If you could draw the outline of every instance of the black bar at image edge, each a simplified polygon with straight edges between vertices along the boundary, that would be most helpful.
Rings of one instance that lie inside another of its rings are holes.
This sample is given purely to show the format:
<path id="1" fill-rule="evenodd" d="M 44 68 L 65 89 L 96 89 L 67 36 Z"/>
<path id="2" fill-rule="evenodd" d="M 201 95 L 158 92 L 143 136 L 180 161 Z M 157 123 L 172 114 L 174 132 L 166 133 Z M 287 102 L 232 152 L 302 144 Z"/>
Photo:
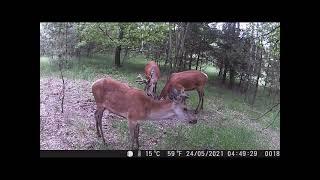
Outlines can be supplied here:
<path id="1" fill-rule="evenodd" d="M 280 158 L 280 150 L 94 150 L 90 151 L 84 150 L 40 150 L 40 157 L 53 157 L 51 158 L 58 157 L 68 158 L 77 157 L 87 157 L 91 158 L 91 157 L 120 158 L 214 158 L 274 158 Z"/>

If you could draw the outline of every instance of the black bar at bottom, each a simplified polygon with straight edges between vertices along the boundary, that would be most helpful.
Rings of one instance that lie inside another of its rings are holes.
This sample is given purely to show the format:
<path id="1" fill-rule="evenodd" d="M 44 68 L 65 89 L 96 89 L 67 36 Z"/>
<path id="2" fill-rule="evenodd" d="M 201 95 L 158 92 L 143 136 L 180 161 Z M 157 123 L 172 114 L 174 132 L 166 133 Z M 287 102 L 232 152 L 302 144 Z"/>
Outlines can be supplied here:
<path id="1" fill-rule="evenodd" d="M 89 150 L 91 151 L 83 150 L 40 150 L 40 157 L 63 157 L 67 158 L 82 157 L 89 157 L 89 158 L 93 157 L 120 158 L 276 158 L 280 157 L 280 150 L 132 150 L 134 151 L 128 150 Z"/>

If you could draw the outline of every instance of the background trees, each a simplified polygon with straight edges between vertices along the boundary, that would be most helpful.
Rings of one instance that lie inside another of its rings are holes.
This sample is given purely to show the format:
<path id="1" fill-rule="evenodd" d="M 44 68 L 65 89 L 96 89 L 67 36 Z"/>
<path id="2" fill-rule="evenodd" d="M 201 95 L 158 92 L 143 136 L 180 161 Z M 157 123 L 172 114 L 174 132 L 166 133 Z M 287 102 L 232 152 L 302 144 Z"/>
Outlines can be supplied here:
<path id="1" fill-rule="evenodd" d="M 142 55 L 151 60 L 155 60 L 159 65 L 162 72 L 169 73 L 191 69 L 195 69 L 202 70 L 207 67 L 214 66 L 217 70 L 217 77 L 209 82 L 218 84 L 217 83 L 240 93 L 244 95 L 244 99 L 251 104 L 254 104 L 259 91 L 264 93 L 272 99 L 276 101 L 280 93 L 280 23 L 241 23 L 237 22 L 227 23 L 193 22 L 167 22 L 159 23 L 145 22 L 123 23 L 79 23 L 40 23 L 40 56 L 47 56 L 57 60 L 55 62 L 63 62 L 64 67 L 68 67 L 69 62 L 76 61 L 81 61 L 81 57 L 89 56 L 90 57 L 99 54 L 110 54 L 113 56 L 114 66 L 118 68 L 126 66 L 126 62 L 136 55 Z"/>

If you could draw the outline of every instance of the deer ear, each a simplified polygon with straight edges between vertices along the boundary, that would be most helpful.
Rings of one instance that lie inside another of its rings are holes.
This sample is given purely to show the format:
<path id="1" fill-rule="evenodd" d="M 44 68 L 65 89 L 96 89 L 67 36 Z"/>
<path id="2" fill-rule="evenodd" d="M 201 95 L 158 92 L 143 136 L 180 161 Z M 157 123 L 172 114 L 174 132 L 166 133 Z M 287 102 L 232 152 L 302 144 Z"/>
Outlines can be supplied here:
<path id="1" fill-rule="evenodd" d="M 154 67 L 152 67 L 150 74 L 151 78 L 153 78 L 154 74 Z"/>

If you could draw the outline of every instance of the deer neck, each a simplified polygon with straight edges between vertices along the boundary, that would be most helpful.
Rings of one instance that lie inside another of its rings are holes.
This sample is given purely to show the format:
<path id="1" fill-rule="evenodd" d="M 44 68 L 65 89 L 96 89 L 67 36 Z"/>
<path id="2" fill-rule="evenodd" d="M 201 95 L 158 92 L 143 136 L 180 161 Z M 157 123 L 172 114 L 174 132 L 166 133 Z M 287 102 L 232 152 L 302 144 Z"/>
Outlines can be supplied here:
<path id="1" fill-rule="evenodd" d="M 150 109 L 149 118 L 152 120 L 159 120 L 166 119 L 172 117 L 176 115 L 176 113 L 175 109 L 178 109 L 177 105 L 176 105 L 172 102 L 168 100 L 164 100 L 162 101 L 153 101 L 153 102 Z"/>
<path id="2" fill-rule="evenodd" d="M 169 87 L 167 83 L 161 92 L 159 98 L 163 98 L 161 97 L 166 98 L 166 95 L 167 97 Z"/>

